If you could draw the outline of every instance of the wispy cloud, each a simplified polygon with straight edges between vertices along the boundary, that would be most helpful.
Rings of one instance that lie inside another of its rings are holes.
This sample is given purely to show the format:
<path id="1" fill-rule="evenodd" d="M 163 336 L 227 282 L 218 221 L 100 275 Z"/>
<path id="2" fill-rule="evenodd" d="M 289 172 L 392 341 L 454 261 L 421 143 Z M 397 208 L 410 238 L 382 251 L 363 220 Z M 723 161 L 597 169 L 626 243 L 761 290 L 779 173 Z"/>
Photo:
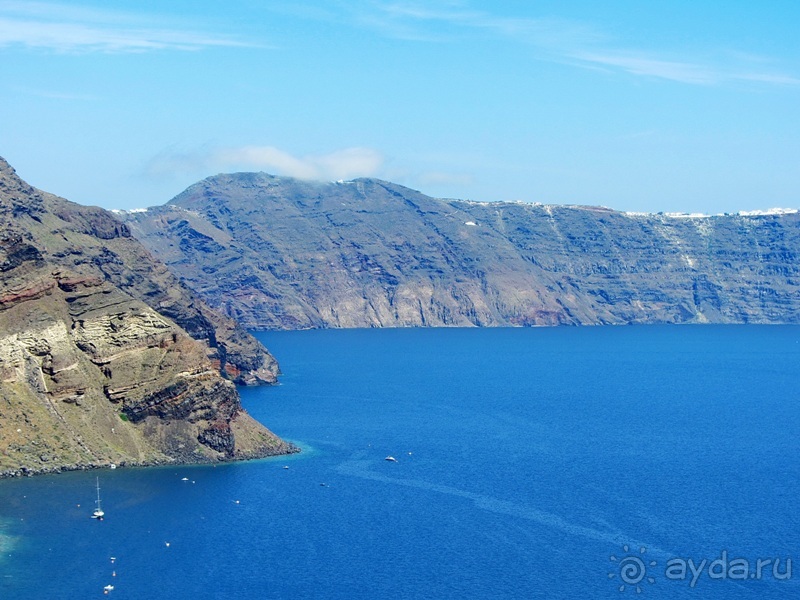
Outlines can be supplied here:
<path id="1" fill-rule="evenodd" d="M 102 10 L 53 2 L 34 2 L 0 1 L 0 48 L 14 46 L 65 52 L 142 52 L 167 49 L 178 50 L 196 50 L 211 46 L 247 46 L 252 45 L 235 38 L 199 31 L 177 25 L 169 27 L 151 27 L 152 22 L 164 20 L 151 15 L 140 15 L 118 11 Z"/>
<path id="2" fill-rule="evenodd" d="M 649 56 L 643 53 L 632 51 L 623 52 L 605 51 L 596 52 L 576 52 L 570 55 L 571 59 L 590 65 L 622 70 L 633 75 L 651 77 L 684 83 L 704 85 L 719 83 L 726 78 L 723 73 L 709 66 L 687 62 L 663 59 Z"/>
<path id="3" fill-rule="evenodd" d="M 484 11 L 470 9 L 461 2 L 445 2 L 427 2 L 423 4 L 411 2 L 372 2 L 350 6 L 351 13 L 358 24 L 372 27 L 391 37 L 410 40 L 429 41 L 448 41 L 473 35 L 477 32 L 513 38 L 547 49 L 567 47 L 595 42 L 606 36 L 595 28 L 580 23 L 554 18 L 516 18 L 500 17 Z"/>
<path id="4" fill-rule="evenodd" d="M 372 28 L 387 36 L 408 40 L 445 42 L 482 35 L 512 40 L 533 49 L 535 58 L 565 63 L 576 67 L 595 68 L 637 76 L 696 85 L 712 85 L 736 81 L 780 85 L 800 85 L 800 78 L 771 66 L 767 59 L 754 60 L 743 53 L 728 53 L 727 60 L 699 59 L 626 46 L 624 40 L 617 40 L 607 32 L 590 24 L 554 18 L 503 17 L 486 11 L 472 9 L 464 2 L 449 0 L 422 3 L 404 0 L 376 1 L 356 4 L 352 14 L 356 24 Z"/>
<path id="5" fill-rule="evenodd" d="M 328 180 L 349 179 L 362 176 L 374 176 L 384 164 L 384 156 L 375 149 L 361 147 L 347 148 L 324 154 L 297 156 L 272 146 L 244 146 L 242 147 L 210 150 L 193 153 L 166 151 L 154 157 L 145 168 L 145 173 L 149 176 L 157 178 L 186 174 L 193 175 L 204 175 L 224 171 L 247 170 L 263 170 L 275 174 L 295 177 L 303 179 Z"/>
<path id="6" fill-rule="evenodd" d="M 580 66 L 597 67 L 621 71 L 636 76 L 640 76 L 698 85 L 714 85 L 729 82 L 752 82 L 776 85 L 786 85 L 791 86 L 800 85 L 800 78 L 775 71 L 753 71 L 751 66 L 738 63 L 715 63 L 711 61 L 707 63 L 665 59 L 646 52 L 633 50 L 622 51 L 608 50 L 578 51 L 568 56 Z"/>

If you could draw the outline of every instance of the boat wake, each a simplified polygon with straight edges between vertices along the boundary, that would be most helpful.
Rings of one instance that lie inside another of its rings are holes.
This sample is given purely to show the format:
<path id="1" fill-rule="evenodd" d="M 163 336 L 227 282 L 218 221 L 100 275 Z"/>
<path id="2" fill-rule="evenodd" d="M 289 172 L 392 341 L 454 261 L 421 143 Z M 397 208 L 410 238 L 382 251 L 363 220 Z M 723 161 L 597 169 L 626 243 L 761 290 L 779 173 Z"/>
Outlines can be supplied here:
<path id="1" fill-rule="evenodd" d="M 477 508 L 498 514 L 506 515 L 534 522 L 574 536 L 581 537 L 614 545 L 629 544 L 633 546 L 647 546 L 649 554 L 667 556 L 668 552 L 635 540 L 621 531 L 606 531 L 569 522 L 558 515 L 537 509 L 526 505 L 472 492 L 449 486 L 416 479 L 407 479 L 383 475 L 369 469 L 375 462 L 371 460 L 352 459 L 338 465 L 334 470 L 340 474 L 390 484 L 430 491 L 464 499 L 473 503 Z"/>

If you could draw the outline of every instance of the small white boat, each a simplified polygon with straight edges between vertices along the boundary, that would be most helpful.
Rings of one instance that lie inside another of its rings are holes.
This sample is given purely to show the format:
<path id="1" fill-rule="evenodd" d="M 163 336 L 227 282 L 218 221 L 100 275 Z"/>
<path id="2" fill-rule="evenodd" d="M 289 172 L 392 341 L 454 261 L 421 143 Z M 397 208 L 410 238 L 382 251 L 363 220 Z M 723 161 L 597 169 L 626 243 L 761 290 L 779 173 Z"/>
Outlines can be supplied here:
<path id="1" fill-rule="evenodd" d="M 392 456 L 387 456 L 385 459 L 385 461 L 394 462 L 398 462 L 397 459 Z"/>
<path id="2" fill-rule="evenodd" d="M 109 584 L 109 585 L 104 586 L 103 590 L 106 595 L 110 592 L 114 590 L 114 586 Z"/>
<path id="3" fill-rule="evenodd" d="M 100 491 L 99 484 L 99 476 L 96 481 L 97 487 L 97 494 L 96 507 L 91 517 L 98 520 L 103 520 L 105 514 L 101 507 Z"/>

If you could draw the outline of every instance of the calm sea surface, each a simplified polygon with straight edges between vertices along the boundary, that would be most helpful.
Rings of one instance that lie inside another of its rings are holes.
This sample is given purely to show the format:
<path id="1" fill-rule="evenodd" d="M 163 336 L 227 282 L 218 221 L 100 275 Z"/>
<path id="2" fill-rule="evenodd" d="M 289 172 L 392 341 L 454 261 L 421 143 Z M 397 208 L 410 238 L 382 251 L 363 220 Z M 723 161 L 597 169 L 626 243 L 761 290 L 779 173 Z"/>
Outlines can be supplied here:
<path id="1" fill-rule="evenodd" d="M 116 586 L 108 597 L 120 599 L 417 598 L 621 598 L 640 595 L 645 598 L 797 598 L 800 590 L 800 328 L 775 326 L 652 326 L 603 328 L 368 330 L 283 332 L 259 335 L 282 363 L 281 386 L 242 390 L 243 403 L 252 415 L 306 450 L 299 456 L 212 467 L 178 467 L 73 473 L 0 482 L 0 598 L 77 599 L 102 597 L 105 584 Z M 102 523 L 90 519 L 98 473 L 107 517 Z"/>

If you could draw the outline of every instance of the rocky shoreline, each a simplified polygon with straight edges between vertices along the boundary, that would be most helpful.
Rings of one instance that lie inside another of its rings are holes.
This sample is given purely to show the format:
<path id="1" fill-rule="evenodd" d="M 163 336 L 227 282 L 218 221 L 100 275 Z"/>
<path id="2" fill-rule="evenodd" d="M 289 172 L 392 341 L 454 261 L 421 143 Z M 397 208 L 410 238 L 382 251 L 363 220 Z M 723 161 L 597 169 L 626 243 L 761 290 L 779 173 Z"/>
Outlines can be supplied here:
<path id="1" fill-rule="evenodd" d="M 0 480 L 22 477 L 31 477 L 39 475 L 57 474 L 66 472 L 124 468 L 135 468 L 161 466 L 203 465 L 220 464 L 296 454 L 301 452 L 301 448 L 290 442 L 282 441 L 273 448 L 267 448 L 260 452 L 252 452 L 245 455 L 238 455 L 230 458 L 186 460 L 155 459 L 144 461 L 136 461 L 124 460 L 117 463 L 107 462 L 97 463 L 93 462 L 32 467 L 22 466 L 17 469 L 8 469 L 0 472 Z"/>

